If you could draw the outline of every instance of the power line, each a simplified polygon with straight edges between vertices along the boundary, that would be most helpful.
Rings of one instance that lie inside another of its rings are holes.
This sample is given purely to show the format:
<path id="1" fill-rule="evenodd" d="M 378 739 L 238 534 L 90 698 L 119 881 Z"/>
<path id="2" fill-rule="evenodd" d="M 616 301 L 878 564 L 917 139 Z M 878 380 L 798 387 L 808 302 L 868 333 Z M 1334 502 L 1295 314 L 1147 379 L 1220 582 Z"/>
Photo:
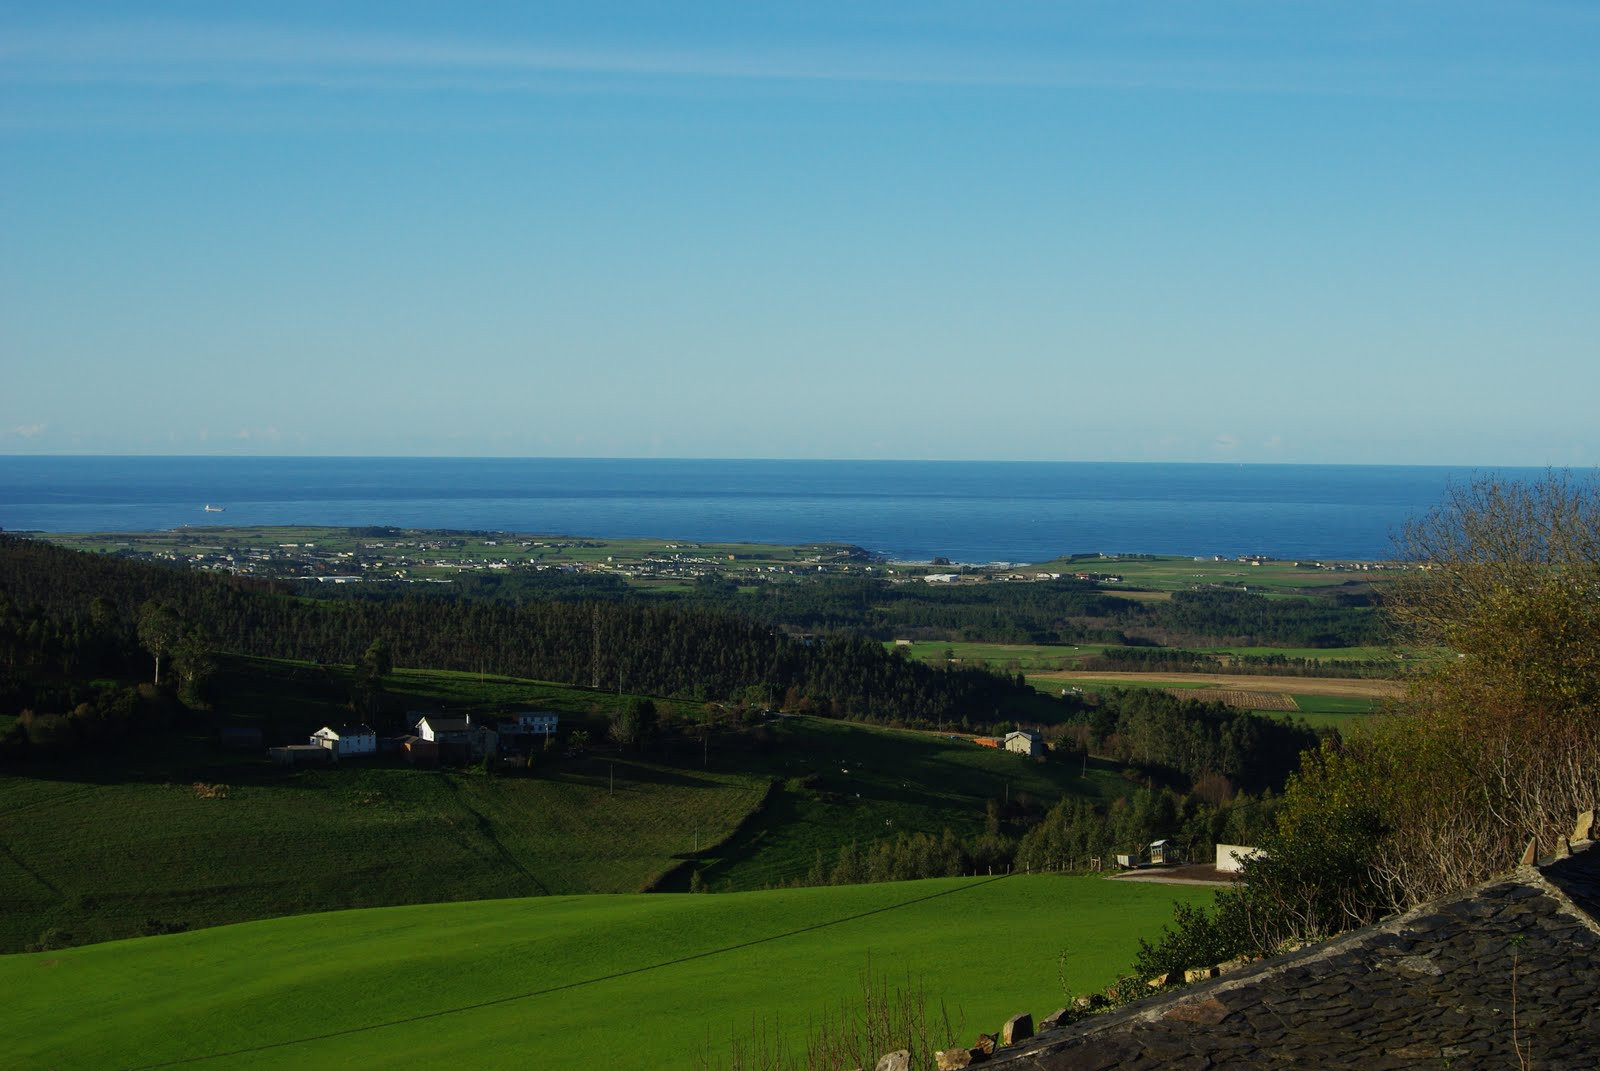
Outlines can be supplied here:
<path id="1" fill-rule="evenodd" d="M 968 891 L 1005 879 L 1012 875 L 1002 874 L 969 884 L 775 934 L 604 975 L 395 1019 L 230 1050 L 180 1058 L 131 1067 L 128 1071 L 147 1071 L 239 1056 L 380 1030 L 571 990 L 712 957 L 821 930 Z"/>

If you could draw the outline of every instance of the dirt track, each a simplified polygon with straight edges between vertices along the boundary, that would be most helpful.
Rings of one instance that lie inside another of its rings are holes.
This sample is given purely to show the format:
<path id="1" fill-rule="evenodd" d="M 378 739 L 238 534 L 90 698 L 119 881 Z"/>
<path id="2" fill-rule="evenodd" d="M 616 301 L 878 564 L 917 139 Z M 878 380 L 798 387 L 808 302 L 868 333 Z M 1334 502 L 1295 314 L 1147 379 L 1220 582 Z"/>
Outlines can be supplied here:
<path id="1" fill-rule="evenodd" d="M 1069 681 L 1077 680 L 1140 685 L 1198 685 L 1211 688 L 1257 692 L 1365 698 L 1385 698 L 1401 695 L 1404 686 L 1398 681 L 1354 678 L 1332 678 L 1227 674 L 1056 671 L 1027 674 L 1030 678 Z"/>

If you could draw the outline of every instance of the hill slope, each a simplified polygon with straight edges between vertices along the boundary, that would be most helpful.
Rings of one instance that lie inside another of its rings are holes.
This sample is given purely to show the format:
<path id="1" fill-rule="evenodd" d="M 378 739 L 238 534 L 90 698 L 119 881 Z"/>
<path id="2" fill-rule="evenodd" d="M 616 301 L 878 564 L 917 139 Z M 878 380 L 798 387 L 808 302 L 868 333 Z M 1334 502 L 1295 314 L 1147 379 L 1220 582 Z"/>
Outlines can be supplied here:
<path id="1" fill-rule="evenodd" d="M 864 970 L 921 983 L 932 1001 L 945 1000 L 963 1038 L 1024 1009 L 1042 1015 L 1062 1003 L 1061 960 L 1076 991 L 1100 986 L 1131 959 L 1137 935 L 1151 933 L 1170 917 L 1170 901 L 1205 902 L 1211 891 L 1040 875 L 702 896 L 555 897 L 330 913 L 0 959 L 0 1029 L 13 1067 L 434 1067 L 450 1061 L 473 1067 L 692 1066 L 698 1054 L 726 1052 L 729 1034 L 778 1017 L 788 1038 L 856 992 Z"/>

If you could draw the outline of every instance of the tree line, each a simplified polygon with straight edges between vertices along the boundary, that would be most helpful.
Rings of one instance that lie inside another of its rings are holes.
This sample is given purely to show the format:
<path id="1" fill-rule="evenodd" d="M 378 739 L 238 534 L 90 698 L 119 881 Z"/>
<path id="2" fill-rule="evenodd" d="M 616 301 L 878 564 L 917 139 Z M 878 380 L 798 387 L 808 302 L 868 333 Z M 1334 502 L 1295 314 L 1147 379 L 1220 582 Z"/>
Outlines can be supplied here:
<path id="1" fill-rule="evenodd" d="M 380 597 L 346 594 L 312 597 L 272 584 L 75 552 L 31 540 L 0 538 L 0 652 L 6 675 L 0 687 L 16 705 L 61 704 L 87 676 L 131 677 L 135 665 L 176 670 L 181 680 L 198 678 L 208 651 L 357 665 L 376 640 L 382 640 L 386 659 L 397 665 L 484 672 L 700 701 L 747 697 L 751 687 L 765 689 L 773 706 L 787 701 L 827 715 L 927 723 L 965 719 L 980 725 L 998 720 L 1035 694 L 1016 679 L 973 668 L 938 668 L 895 656 L 869 638 L 838 632 L 795 637 L 765 621 L 717 607 L 629 601 L 500 600 L 411 592 Z"/>

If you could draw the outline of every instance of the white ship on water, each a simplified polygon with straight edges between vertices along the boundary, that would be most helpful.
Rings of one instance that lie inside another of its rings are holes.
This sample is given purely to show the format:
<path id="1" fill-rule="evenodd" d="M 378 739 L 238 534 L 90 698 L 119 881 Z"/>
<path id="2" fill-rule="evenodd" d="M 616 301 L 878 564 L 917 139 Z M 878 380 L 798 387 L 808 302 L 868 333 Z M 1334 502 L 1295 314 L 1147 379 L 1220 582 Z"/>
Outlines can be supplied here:
<path id="1" fill-rule="evenodd" d="M 220 513 L 225 512 L 225 507 L 213 505 L 208 503 L 204 507 L 204 512 L 211 513 Z"/>

